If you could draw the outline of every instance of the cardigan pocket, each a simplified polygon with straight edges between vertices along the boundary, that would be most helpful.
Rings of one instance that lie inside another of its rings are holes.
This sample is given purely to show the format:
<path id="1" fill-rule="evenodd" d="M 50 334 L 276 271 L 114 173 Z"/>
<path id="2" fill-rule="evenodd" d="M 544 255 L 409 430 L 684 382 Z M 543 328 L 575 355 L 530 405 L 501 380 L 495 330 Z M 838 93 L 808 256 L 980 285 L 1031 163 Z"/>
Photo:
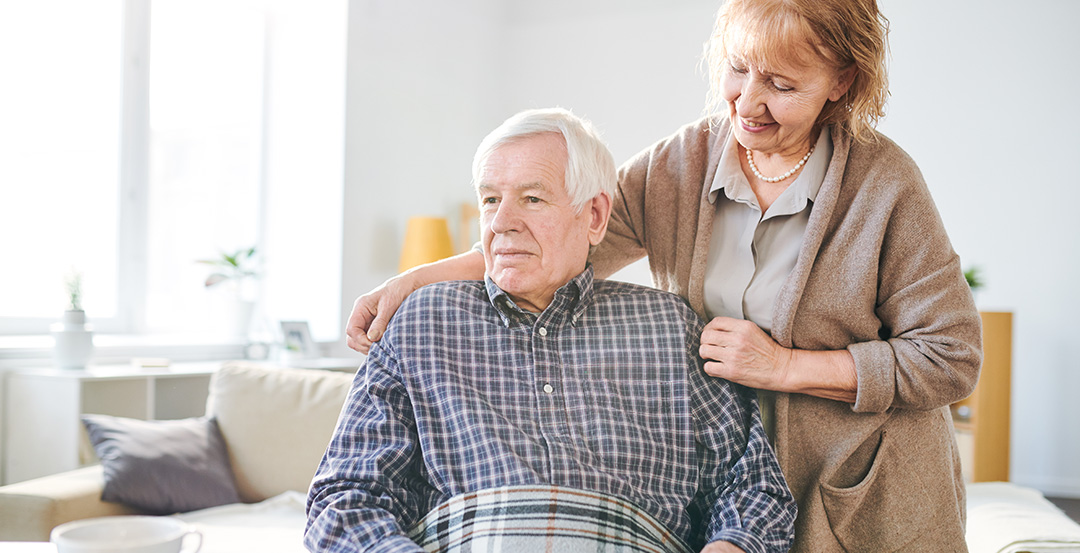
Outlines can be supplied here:
<path id="1" fill-rule="evenodd" d="M 867 440 L 880 440 L 865 476 L 852 486 L 842 487 L 823 481 L 820 485 L 821 496 L 830 527 L 835 537 L 847 551 L 856 552 L 869 551 L 885 553 L 899 550 L 935 524 L 934 520 L 937 510 L 928 505 L 927 489 L 909 489 L 914 482 L 910 477 L 911 472 L 925 470 L 916 465 L 921 457 L 910 455 L 907 440 L 900 444 L 893 433 L 883 431 Z M 836 484 L 851 474 L 838 474 L 829 480 Z"/>

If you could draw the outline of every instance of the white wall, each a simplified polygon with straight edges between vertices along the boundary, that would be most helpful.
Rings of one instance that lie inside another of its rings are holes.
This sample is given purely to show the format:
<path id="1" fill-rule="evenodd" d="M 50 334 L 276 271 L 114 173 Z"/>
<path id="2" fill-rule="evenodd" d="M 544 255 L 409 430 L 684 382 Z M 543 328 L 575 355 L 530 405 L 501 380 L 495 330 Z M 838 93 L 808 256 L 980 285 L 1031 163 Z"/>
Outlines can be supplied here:
<path id="1" fill-rule="evenodd" d="M 342 245 L 342 213 L 327 213 L 327 206 L 335 206 L 343 194 L 342 175 L 344 152 L 340 148 L 346 127 L 342 115 L 345 105 L 345 45 L 348 35 L 347 22 L 339 20 L 347 5 L 342 0 L 314 3 L 278 2 L 270 12 L 267 39 L 268 58 L 265 115 L 263 171 L 265 191 L 262 209 L 263 243 L 259 244 L 263 267 L 261 317 L 257 317 L 251 334 L 270 341 L 274 337 L 268 321 L 308 320 L 315 339 L 340 335 L 337 306 L 333 304 L 340 292 L 341 265 L 323 260 L 338 260 Z M 297 263 L 297 259 L 315 259 L 324 273 L 312 276 L 310 263 Z M 311 52 L 323 52 L 316 61 L 311 59 Z"/>
<path id="2" fill-rule="evenodd" d="M 549 2 L 470 0 L 447 6 L 437 1 L 354 0 L 350 5 L 350 23 L 342 321 L 356 298 L 395 272 L 404 218 L 416 214 L 453 215 L 457 202 L 471 201 L 469 165 L 474 147 L 486 132 L 518 109 L 554 105 L 570 108 L 599 125 L 619 162 L 700 115 L 706 88 L 697 63 L 718 3 L 714 0 Z M 981 265 L 988 285 L 980 298 L 981 307 L 1015 311 L 1012 480 L 1060 495 L 1080 496 L 1080 410 L 1069 404 L 1080 385 L 1080 350 L 1071 339 L 1073 313 L 1080 311 L 1080 292 L 1074 284 L 1080 261 L 1074 241 L 1080 236 L 1080 219 L 1064 210 L 1080 203 L 1080 177 L 1070 169 L 1080 150 L 1080 111 L 1073 92 L 1080 82 L 1080 42 L 1068 26 L 1080 16 L 1080 3 L 1034 0 L 1023 5 L 997 0 L 974 4 L 957 0 L 880 0 L 893 28 L 892 101 L 883 130 L 910 152 L 925 173 L 956 249 L 966 264 Z M 632 281 L 649 278 L 640 266 L 625 277 Z"/>

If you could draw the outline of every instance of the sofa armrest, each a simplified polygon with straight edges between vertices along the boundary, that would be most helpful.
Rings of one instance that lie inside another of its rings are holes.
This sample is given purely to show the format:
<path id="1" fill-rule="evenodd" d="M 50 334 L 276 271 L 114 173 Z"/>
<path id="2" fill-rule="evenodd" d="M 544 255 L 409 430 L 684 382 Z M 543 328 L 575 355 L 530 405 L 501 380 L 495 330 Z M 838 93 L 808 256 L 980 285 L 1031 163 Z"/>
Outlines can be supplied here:
<path id="1" fill-rule="evenodd" d="M 51 530 L 57 525 L 74 520 L 103 516 L 138 514 L 138 510 L 116 503 L 105 502 L 100 499 L 104 484 L 101 466 L 93 466 L 0 487 L 0 541 L 48 541 Z"/>

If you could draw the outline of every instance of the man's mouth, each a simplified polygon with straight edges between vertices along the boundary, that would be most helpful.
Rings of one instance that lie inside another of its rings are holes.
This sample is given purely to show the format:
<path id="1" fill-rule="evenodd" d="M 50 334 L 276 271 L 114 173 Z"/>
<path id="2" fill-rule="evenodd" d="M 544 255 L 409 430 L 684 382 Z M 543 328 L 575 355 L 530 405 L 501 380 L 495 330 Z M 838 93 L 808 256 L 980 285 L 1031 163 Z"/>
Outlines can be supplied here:
<path id="1" fill-rule="evenodd" d="M 525 250 L 511 249 L 498 249 L 494 250 L 494 255 L 501 257 L 511 257 L 531 255 L 531 252 Z"/>

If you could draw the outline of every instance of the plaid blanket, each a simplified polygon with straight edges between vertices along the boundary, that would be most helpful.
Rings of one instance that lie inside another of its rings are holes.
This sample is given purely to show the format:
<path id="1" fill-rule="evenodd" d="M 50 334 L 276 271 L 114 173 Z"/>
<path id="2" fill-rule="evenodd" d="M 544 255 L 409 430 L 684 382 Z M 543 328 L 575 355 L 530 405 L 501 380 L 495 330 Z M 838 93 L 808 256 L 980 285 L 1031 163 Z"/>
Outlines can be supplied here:
<path id="1" fill-rule="evenodd" d="M 559 487 L 538 485 L 501 487 L 456 496 L 435 508 L 411 529 L 409 536 L 427 551 L 454 553 L 498 552 L 621 553 L 692 553 L 687 545 L 651 516 L 627 501 L 600 493 Z"/>

